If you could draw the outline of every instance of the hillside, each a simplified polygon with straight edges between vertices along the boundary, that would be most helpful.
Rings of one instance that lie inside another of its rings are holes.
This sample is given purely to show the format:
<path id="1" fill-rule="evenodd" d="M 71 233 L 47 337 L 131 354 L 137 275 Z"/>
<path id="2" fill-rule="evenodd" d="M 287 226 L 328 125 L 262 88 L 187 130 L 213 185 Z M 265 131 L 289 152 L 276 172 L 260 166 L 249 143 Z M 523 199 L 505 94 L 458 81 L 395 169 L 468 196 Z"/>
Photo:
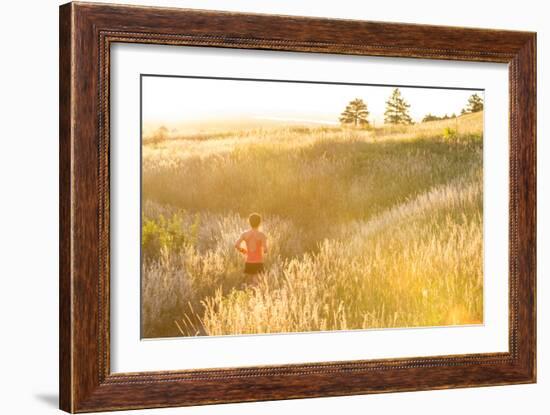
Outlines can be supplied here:
<path id="1" fill-rule="evenodd" d="M 481 323 L 482 317 L 482 112 L 448 120 L 414 125 L 363 130 L 295 125 L 237 130 L 194 136 L 180 136 L 143 146 L 143 194 L 144 198 L 143 261 L 144 336 L 148 337 L 205 334 L 210 335 Z M 246 216 L 253 211 L 261 212 L 270 246 L 266 272 L 259 287 L 242 289 L 242 260 L 231 246 L 246 224 Z"/>

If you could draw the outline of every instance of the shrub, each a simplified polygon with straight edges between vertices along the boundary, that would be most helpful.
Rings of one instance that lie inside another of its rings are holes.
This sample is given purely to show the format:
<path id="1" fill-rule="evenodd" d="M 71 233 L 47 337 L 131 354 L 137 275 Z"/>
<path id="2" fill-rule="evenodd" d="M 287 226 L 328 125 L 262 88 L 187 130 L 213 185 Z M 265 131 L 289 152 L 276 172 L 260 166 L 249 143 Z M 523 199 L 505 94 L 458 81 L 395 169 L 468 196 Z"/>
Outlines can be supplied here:
<path id="1" fill-rule="evenodd" d="M 145 261 L 153 260 L 158 258 L 162 251 L 171 252 L 175 252 L 179 251 L 186 245 L 194 246 L 196 242 L 198 229 L 200 224 L 199 216 L 195 214 L 195 221 L 186 227 L 184 225 L 181 213 L 175 213 L 166 219 L 164 215 L 160 215 L 156 220 L 143 217 L 142 230 L 142 254 Z"/>
<path id="2" fill-rule="evenodd" d="M 457 136 L 457 132 L 456 130 L 452 128 L 447 126 L 448 127 L 445 127 L 443 132 L 443 136 L 445 140 L 452 141 L 456 140 Z"/>

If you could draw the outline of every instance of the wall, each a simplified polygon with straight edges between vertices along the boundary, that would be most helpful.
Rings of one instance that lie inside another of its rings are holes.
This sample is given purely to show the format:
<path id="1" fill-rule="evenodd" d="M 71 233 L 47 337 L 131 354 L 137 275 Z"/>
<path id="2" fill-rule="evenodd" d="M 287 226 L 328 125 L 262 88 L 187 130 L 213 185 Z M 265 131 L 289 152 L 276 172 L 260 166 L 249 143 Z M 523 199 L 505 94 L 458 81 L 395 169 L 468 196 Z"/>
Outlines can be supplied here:
<path id="1" fill-rule="evenodd" d="M 58 233 L 57 212 L 58 184 L 57 103 L 58 67 L 57 0 L 27 1 L 5 2 L 2 7 L 2 53 L 0 98 L 1 114 L 0 178 L 1 182 L 0 219 L 0 255 L 1 261 L 0 318 L 2 337 L 0 362 L 3 397 L 0 403 L 4 413 L 57 413 L 57 241 Z M 264 0 L 260 3 L 243 0 L 165 1 L 136 1 L 132 3 L 257 12 L 482 27 L 538 31 L 539 190 L 539 300 L 547 293 L 548 282 L 544 279 L 550 270 L 546 253 L 550 249 L 548 215 L 550 209 L 548 185 L 550 178 L 550 144 L 543 138 L 549 134 L 548 120 L 542 117 L 550 97 L 548 86 L 543 83 L 543 69 L 548 65 L 550 28 L 544 2 L 534 0 L 487 2 L 464 0 L 458 2 L 394 0 L 385 2 Z M 539 301 L 539 384 L 531 385 L 301 400 L 146 411 L 161 414 L 272 414 L 301 412 L 312 413 L 392 413 L 453 414 L 493 412 L 506 415 L 521 412 L 539 414 L 549 407 L 550 361 L 548 354 L 548 329 L 543 330 L 540 322 L 548 326 L 550 308 L 546 302 Z"/>

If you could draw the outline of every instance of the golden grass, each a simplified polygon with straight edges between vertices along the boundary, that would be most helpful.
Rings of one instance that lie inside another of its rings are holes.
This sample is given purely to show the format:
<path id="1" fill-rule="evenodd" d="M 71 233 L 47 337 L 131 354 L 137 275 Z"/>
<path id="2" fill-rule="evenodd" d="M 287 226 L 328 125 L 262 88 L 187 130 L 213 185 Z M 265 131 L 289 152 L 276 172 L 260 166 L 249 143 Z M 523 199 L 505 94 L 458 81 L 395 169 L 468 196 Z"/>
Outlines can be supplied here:
<path id="1" fill-rule="evenodd" d="M 259 287 L 244 291 L 234 290 L 224 296 L 221 291 L 204 301 L 205 312 L 201 322 L 209 335 L 291 332 L 304 331 L 393 327 L 431 326 L 478 323 L 482 321 L 482 278 L 480 253 L 482 249 L 481 214 L 468 218 L 454 215 L 451 211 L 465 207 L 473 209 L 481 197 L 480 186 L 474 184 L 453 186 L 441 191 L 437 190 L 410 202 L 382 220 L 375 219 L 374 223 L 356 224 L 350 236 L 346 231 L 343 240 L 324 240 L 318 252 L 285 262 L 281 270 L 268 271 Z M 451 201 L 442 201 L 440 197 L 450 197 Z"/>
<path id="2" fill-rule="evenodd" d="M 144 224 L 148 225 L 142 275 L 143 331 L 145 337 L 188 335 L 216 335 L 466 324 L 482 322 L 482 113 L 395 129 L 381 128 L 374 131 L 333 128 L 290 127 L 233 131 L 229 134 L 172 139 L 143 146 L 143 170 Z M 245 216 L 252 211 L 261 211 L 270 246 L 267 269 L 258 287 L 243 289 L 242 260 L 231 245 L 246 225 Z M 451 137 L 445 136 L 444 130 L 456 123 L 458 131 Z"/>
<path id="3" fill-rule="evenodd" d="M 379 137 L 390 138 L 395 140 L 412 139 L 419 137 L 435 137 L 440 136 L 445 129 L 449 128 L 455 131 L 458 136 L 464 136 L 479 135 L 483 128 L 483 112 L 476 112 L 478 113 L 467 114 L 451 119 L 434 121 L 416 124 L 412 126 L 400 125 L 385 125 L 375 131 L 375 135 Z"/>

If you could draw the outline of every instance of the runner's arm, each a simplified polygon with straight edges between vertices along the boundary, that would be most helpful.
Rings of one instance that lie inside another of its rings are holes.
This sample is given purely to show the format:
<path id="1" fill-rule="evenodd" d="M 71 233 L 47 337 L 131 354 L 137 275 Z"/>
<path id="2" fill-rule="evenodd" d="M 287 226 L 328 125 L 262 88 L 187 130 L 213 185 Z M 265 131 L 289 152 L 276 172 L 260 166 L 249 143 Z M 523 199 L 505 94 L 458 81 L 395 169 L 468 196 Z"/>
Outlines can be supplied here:
<path id="1" fill-rule="evenodd" d="M 244 234 L 241 234 L 239 238 L 237 240 L 234 245 L 237 251 L 241 252 L 241 253 L 245 254 L 247 253 L 246 249 L 242 248 L 241 245 L 244 240 Z"/>

